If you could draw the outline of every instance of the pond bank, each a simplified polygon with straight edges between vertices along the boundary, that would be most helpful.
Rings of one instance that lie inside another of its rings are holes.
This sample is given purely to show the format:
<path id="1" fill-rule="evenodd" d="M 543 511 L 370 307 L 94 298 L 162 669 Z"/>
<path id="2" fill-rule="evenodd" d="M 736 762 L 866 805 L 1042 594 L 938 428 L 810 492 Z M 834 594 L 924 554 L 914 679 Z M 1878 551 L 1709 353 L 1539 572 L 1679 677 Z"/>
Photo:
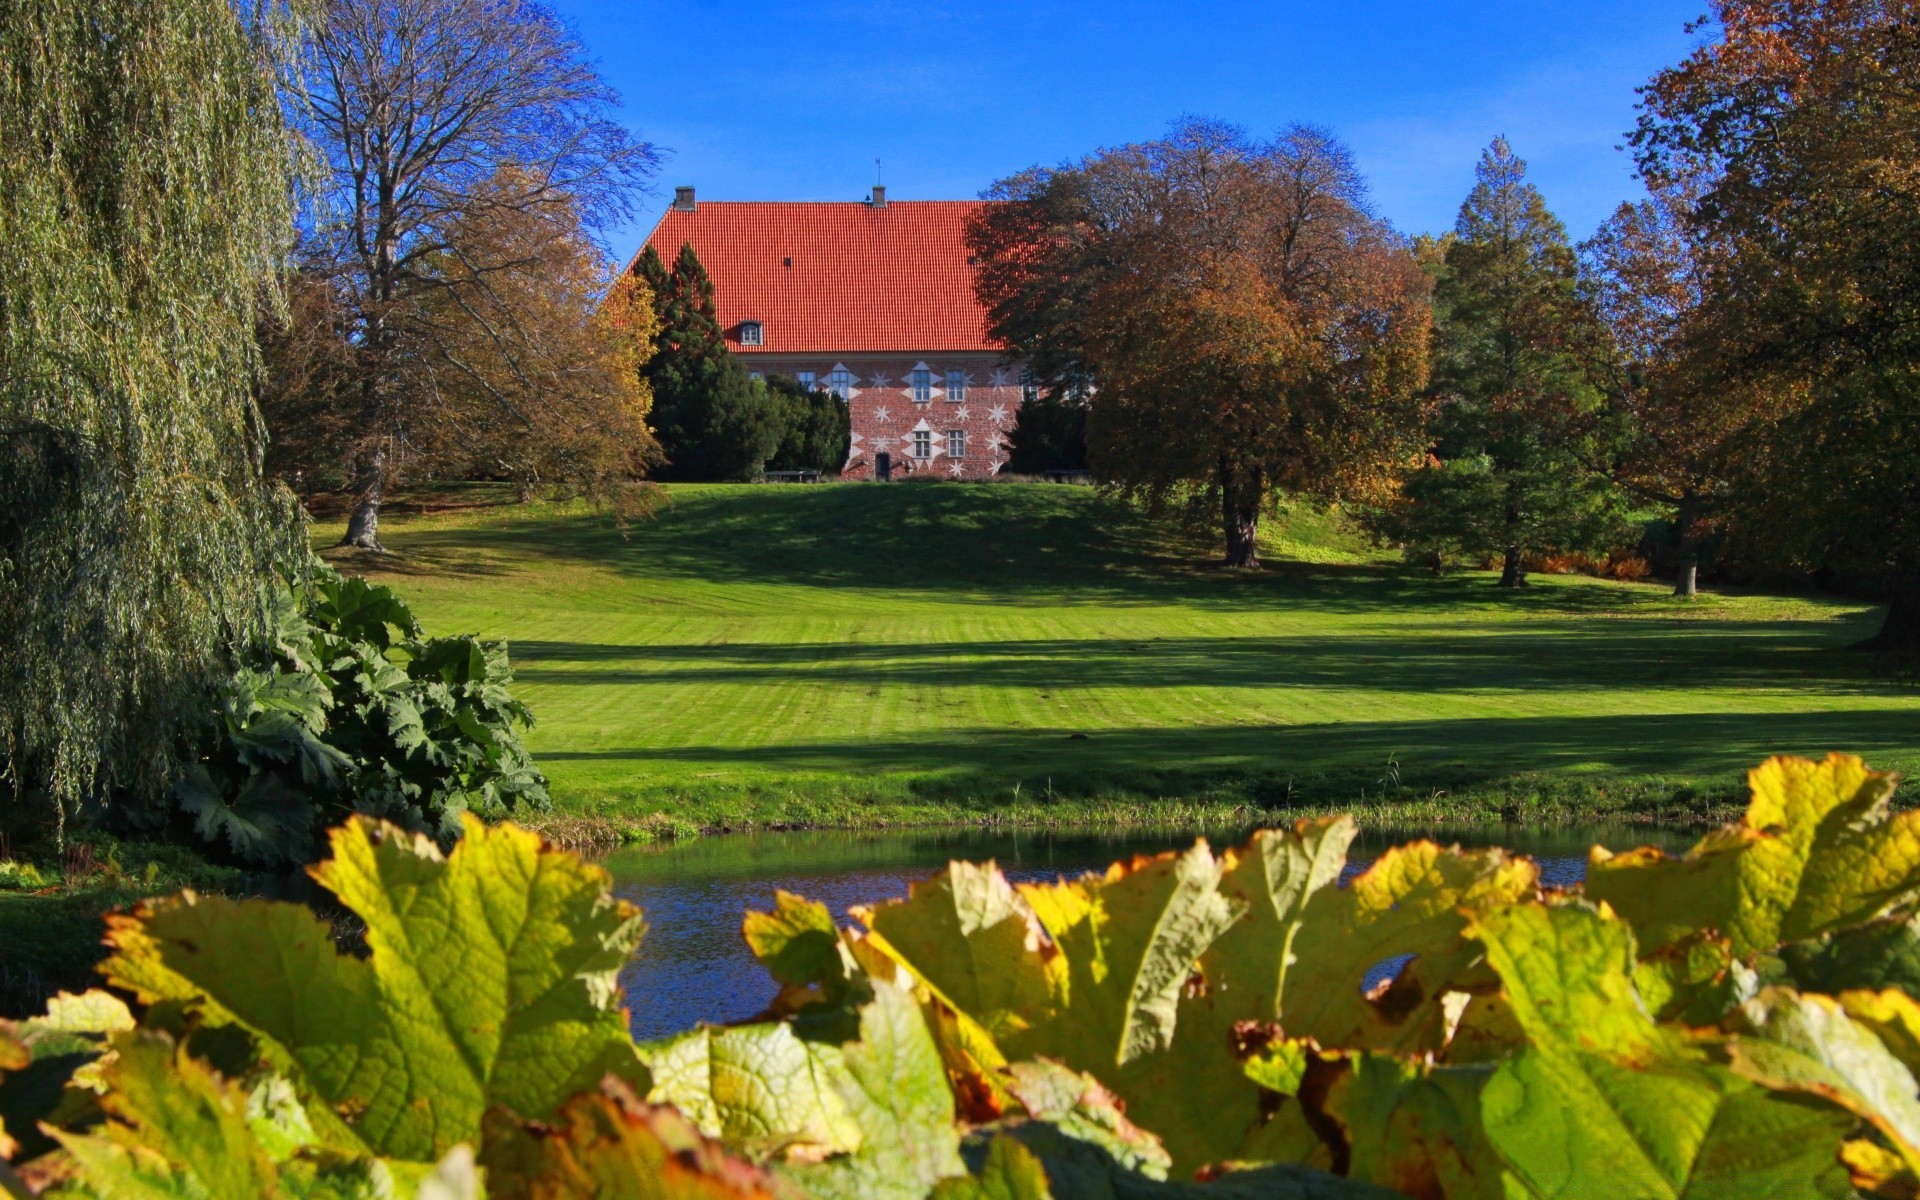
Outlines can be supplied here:
<path id="1" fill-rule="evenodd" d="M 1302 779 L 1238 778 L 1210 781 L 1176 799 L 1139 791 L 1098 791 L 1065 795 L 1046 781 L 1037 791 L 1015 785 L 996 796 L 939 795 L 935 786 L 883 780 L 781 788 L 710 789 L 629 794 L 561 791 L 551 813 L 522 815 L 521 822 L 566 848 L 587 853 L 714 834 L 834 830 L 1062 830 L 1250 828 L 1348 812 L 1367 828 L 1445 827 L 1479 831 L 1603 824 L 1700 831 L 1738 820 L 1748 804 L 1744 774 L 1703 779 L 1639 776 L 1524 775 L 1496 779 L 1426 778 L 1399 775 L 1390 767 Z"/>

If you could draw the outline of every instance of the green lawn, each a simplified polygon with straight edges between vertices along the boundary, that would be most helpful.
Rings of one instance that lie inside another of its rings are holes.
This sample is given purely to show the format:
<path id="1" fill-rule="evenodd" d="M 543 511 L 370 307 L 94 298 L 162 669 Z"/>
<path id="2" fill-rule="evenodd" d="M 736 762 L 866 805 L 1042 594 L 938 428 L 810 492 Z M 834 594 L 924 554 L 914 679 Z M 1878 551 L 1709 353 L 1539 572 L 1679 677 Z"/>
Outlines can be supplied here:
<path id="1" fill-rule="evenodd" d="M 1920 691 L 1840 649 L 1872 629 L 1873 610 L 1835 598 L 1712 595 L 1687 605 L 1661 587 L 1548 576 L 1522 595 L 1499 592 L 1482 573 L 1434 580 L 1370 550 L 1326 514 L 1303 512 L 1270 530 L 1266 570 L 1230 575 L 1090 488 L 941 484 L 668 488 L 669 505 L 622 536 L 605 517 L 579 506 L 509 504 L 387 516 L 381 530 L 395 557 L 333 556 L 340 565 L 390 581 L 415 604 L 430 629 L 510 638 L 521 692 L 541 718 L 530 742 L 566 810 L 630 817 L 661 811 L 697 821 L 919 819 L 958 807 L 976 813 L 1087 799 L 1141 813 L 1161 799 L 1267 806 L 1377 803 L 1499 807 L 1672 808 L 1728 799 L 1738 771 L 1772 752 L 1856 751 L 1890 767 L 1920 766 Z M 318 544 L 338 538 L 339 524 L 318 525 Z"/>

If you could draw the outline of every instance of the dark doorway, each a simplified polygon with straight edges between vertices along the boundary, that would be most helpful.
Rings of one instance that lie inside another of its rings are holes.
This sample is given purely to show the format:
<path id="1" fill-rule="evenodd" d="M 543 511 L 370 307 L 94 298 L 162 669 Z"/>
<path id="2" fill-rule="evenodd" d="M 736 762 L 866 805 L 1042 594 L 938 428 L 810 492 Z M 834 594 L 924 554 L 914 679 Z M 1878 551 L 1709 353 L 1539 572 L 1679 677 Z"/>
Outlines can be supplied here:
<path id="1" fill-rule="evenodd" d="M 890 481 L 891 473 L 891 455 L 886 452 L 878 452 L 875 457 L 875 480 L 880 481 Z"/>

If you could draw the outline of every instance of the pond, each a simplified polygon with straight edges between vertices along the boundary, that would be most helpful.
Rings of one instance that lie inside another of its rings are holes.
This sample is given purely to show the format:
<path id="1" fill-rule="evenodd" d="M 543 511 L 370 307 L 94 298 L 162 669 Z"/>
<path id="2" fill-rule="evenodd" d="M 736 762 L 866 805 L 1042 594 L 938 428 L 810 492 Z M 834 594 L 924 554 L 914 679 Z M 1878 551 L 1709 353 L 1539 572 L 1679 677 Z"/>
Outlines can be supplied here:
<path id="1" fill-rule="evenodd" d="M 965 829 L 909 832 L 790 832 L 713 836 L 625 850 L 605 860 L 619 895 L 642 906 L 650 926 L 638 957 L 622 975 L 636 1039 L 647 1040 L 682 1031 L 701 1021 L 723 1023 L 743 1020 L 763 1011 L 777 989 L 746 948 L 739 929 L 746 909 L 769 909 L 778 888 L 821 902 L 842 922 L 851 907 L 905 895 L 910 883 L 930 876 L 951 859 L 995 860 L 1014 881 L 1046 881 L 1104 868 L 1116 859 L 1190 846 L 1196 835 L 1192 830 L 1134 829 L 1112 833 Z M 1648 844 L 1677 852 L 1692 844 L 1698 835 L 1640 827 L 1575 826 L 1531 829 L 1516 826 L 1502 829 L 1363 831 L 1350 854 L 1349 874 L 1392 846 L 1422 836 L 1470 847 L 1499 844 L 1536 858 L 1546 883 L 1569 886 L 1583 878 L 1589 847 L 1598 842 L 1617 850 Z M 1206 835 L 1216 848 L 1240 843 L 1242 832 L 1213 830 Z"/>

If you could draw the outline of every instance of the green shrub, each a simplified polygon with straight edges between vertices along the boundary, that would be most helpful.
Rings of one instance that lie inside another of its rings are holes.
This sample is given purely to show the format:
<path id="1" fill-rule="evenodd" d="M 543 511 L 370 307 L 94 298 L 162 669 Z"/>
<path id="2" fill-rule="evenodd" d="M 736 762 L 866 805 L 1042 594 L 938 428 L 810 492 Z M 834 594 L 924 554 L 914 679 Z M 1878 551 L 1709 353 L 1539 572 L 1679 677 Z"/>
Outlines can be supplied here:
<path id="1" fill-rule="evenodd" d="M 545 782 L 520 741 L 518 730 L 533 725 L 532 713 L 506 690 L 512 675 L 506 645 L 467 636 L 425 638 L 409 608 L 388 588 L 341 576 L 316 558 L 306 580 L 278 590 L 270 664 L 238 670 L 223 689 L 206 750 L 185 772 L 173 790 L 198 835 L 248 864 L 275 865 L 313 861 L 318 830 L 358 812 L 448 840 L 458 834 L 462 811 L 498 819 L 527 806 L 543 810 L 550 804 Z"/>
<path id="2" fill-rule="evenodd" d="M 333 858 L 313 873 L 367 928 L 365 958 L 335 949 L 326 924 L 300 905 L 182 895 L 111 919 L 105 978 L 141 1015 L 105 991 L 56 999 L 43 1019 L 0 1026 L 0 1112 L 16 1138 L 42 1120 L 49 1148 L 21 1150 L 20 1174 L 75 1196 L 641 1196 L 675 1200 L 1266 1200 L 1421 1197 L 1913 1195 L 1920 1165 L 1920 813 L 1892 813 L 1893 778 L 1840 755 L 1821 763 L 1776 758 L 1754 771 L 1747 818 L 1681 856 L 1594 849 L 1584 890 L 1544 889 L 1529 858 L 1413 842 L 1344 881 L 1351 819 L 1302 822 L 1216 856 L 1205 843 L 1057 884 L 1011 884 L 994 865 L 953 864 L 904 898 L 854 912 L 863 929 L 837 927 L 825 907 L 785 893 L 742 932 L 781 990 L 762 1020 L 632 1044 L 616 979 L 643 934 L 640 912 L 610 895 L 607 875 L 513 827 L 473 819 L 450 855 L 428 838 L 360 817 L 332 833 Z"/>

